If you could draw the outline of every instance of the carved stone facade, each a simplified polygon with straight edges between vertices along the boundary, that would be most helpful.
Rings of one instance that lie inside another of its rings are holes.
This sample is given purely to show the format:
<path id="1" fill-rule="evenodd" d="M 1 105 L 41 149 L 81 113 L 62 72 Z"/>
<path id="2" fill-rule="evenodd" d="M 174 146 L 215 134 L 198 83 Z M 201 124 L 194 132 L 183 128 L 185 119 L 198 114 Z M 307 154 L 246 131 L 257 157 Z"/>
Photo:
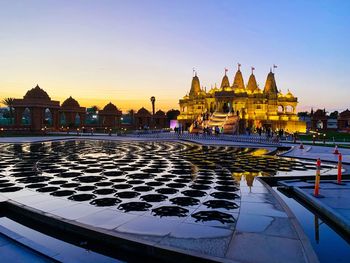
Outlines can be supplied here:
<path id="1" fill-rule="evenodd" d="M 239 67 L 231 85 L 225 69 L 225 74 L 222 79 L 220 88 L 214 87 L 207 91 L 200 87 L 200 82 L 197 74 L 193 77 L 190 92 L 179 101 L 180 107 L 180 114 L 177 119 L 183 126 L 188 127 L 200 116 L 205 114 L 210 115 L 215 112 L 219 114 L 235 115 L 239 116 L 240 122 L 245 126 L 253 129 L 261 127 L 270 128 L 273 130 L 282 129 L 291 132 L 305 132 L 306 128 L 305 122 L 299 120 L 296 111 L 298 100 L 289 90 L 284 96 L 277 88 L 275 79 L 275 75 L 271 70 L 268 74 L 263 91 L 258 87 L 253 70 L 246 86 L 244 83 L 243 77 Z"/>

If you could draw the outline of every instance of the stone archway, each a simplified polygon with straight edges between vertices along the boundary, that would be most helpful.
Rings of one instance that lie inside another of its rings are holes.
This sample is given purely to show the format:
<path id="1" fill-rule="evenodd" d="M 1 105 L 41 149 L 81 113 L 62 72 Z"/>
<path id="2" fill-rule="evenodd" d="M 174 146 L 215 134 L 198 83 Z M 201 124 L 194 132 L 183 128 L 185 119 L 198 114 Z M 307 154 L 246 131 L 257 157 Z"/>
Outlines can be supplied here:
<path id="1" fill-rule="evenodd" d="M 44 123 L 45 127 L 52 127 L 53 125 L 53 114 L 52 114 L 50 109 L 48 108 L 47 107 L 44 111 Z"/>
<path id="2" fill-rule="evenodd" d="M 60 125 L 62 126 L 66 126 L 67 125 L 66 116 L 64 112 L 63 111 L 60 115 Z"/>
<path id="3" fill-rule="evenodd" d="M 284 113 L 284 107 L 281 105 L 279 105 L 278 108 L 278 112 L 280 113 Z"/>
<path id="4" fill-rule="evenodd" d="M 31 108 L 30 110 L 27 106 L 23 111 L 21 115 L 21 124 L 24 125 L 31 125 L 32 121 L 32 117 L 31 114 L 32 116 Z"/>
<path id="5" fill-rule="evenodd" d="M 58 122 L 56 122 L 57 118 L 57 114 L 59 107 L 59 102 L 51 100 L 47 93 L 37 85 L 36 87 L 30 90 L 24 95 L 23 99 L 14 99 L 13 103 L 13 107 L 16 111 L 15 116 L 15 125 L 18 126 L 24 125 L 29 126 L 32 131 L 41 131 L 46 125 L 47 127 L 45 113 L 48 108 L 51 114 L 52 125 L 55 129 Z"/>
<path id="6" fill-rule="evenodd" d="M 75 127 L 79 127 L 81 123 L 81 118 L 79 114 L 77 113 L 76 113 L 74 122 L 75 126 Z"/>

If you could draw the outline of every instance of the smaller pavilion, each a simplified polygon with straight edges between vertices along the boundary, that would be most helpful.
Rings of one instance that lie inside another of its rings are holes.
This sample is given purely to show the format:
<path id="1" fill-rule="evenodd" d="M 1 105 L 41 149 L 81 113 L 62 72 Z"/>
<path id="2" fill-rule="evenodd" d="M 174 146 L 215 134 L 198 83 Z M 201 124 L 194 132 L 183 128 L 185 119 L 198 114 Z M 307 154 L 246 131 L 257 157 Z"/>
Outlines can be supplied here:
<path id="1" fill-rule="evenodd" d="M 347 108 L 346 110 L 340 113 L 337 122 L 338 122 L 338 126 L 337 124 L 339 130 L 350 130 L 350 112 Z"/>
<path id="2" fill-rule="evenodd" d="M 328 121 L 325 109 L 319 109 L 314 112 L 312 108 L 311 113 L 311 129 L 314 130 L 327 130 L 327 123 Z"/>
<path id="3" fill-rule="evenodd" d="M 86 108 L 84 107 L 80 107 L 80 106 L 77 100 L 76 100 L 70 96 L 69 98 L 68 98 L 62 103 L 61 108 L 59 111 L 60 119 L 60 125 L 62 126 L 75 127 L 80 127 L 84 125 L 85 123 L 86 112 Z"/>
<path id="4" fill-rule="evenodd" d="M 98 112 L 99 120 L 101 126 L 107 128 L 120 128 L 121 124 L 121 121 L 122 113 L 115 105 L 110 102 L 104 108 Z"/>
<path id="5" fill-rule="evenodd" d="M 166 114 L 162 110 L 158 110 L 154 115 L 153 117 L 154 123 L 154 128 L 156 129 L 160 129 L 165 128 L 169 126 L 167 122 L 167 118 Z"/>
<path id="6" fill-rule="evenodd" d="M 148 110 L 143 107 L 142 108 L 138 110 L 138 111 L 134 116 L 135 128 L 139 129 L 146 128 L 152 128 L 152 115 Z"/>
<path id="7" fill-rule="evenodd" d="M 57 127 L 59 122 L 59 113 L 60 105 L 59 101 L 55 101 L 51 99 L 47 93 L 37 85 L 36 87 L 31 89 L 24 95 L 23 99 L 14 99 L 13 105 L 15 116 L 15 121 L 14 126 L 20 126 L 25 125 L 30 127 L 32 131 L 39 131 L 48 126 Z M 29 122 L 24 124 L 23 122 L 23 118 L 25 114 L 29 116 Z M 47 116 L 51 116 L 50 117 L 51 124 L 47 122 Z"/>

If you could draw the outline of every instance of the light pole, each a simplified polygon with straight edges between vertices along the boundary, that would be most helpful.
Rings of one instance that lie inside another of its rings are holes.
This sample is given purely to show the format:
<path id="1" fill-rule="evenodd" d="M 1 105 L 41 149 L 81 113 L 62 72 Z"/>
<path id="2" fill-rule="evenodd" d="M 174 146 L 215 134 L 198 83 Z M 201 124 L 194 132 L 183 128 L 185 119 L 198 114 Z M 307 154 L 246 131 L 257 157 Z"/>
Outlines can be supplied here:
<path id="1" fill-rule="evenodd" d="M 152 104 L 152 126 L 154 126 L 154 122 L 155 108 L 155 98 L 153 95 L 150 99 L 150 100 Z"/>

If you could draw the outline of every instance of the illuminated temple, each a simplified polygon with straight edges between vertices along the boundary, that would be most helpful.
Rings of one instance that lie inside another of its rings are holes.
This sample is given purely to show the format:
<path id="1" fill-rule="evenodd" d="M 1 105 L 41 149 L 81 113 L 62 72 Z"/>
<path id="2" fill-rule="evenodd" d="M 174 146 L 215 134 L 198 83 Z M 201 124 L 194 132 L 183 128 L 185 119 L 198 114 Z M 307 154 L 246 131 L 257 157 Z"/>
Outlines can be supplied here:
<path id="1" fill-rule="evenodd" d="M 207 127 L 218 127 L 223 129 L 224 133 L 244 133 L 248 127 L 252 130 L 258 128 L 269 128 L 273 131 L 281 129 L 288 132 L 305 132 L 306 128 L 305 122 L 299 120 L 296 111 L 298 99 L 289 91 L 285 94 L 278 90 L 275 79 L 275 75 L 272 70 L 268 73 L 264 88 L 263 90 L 258 87 L 253 69 L 246 85 L 239 65 L 231 85 L 225 69 L 225 74 L 222 79 L 220 87 L 212 87 L 208 92 L 200 86 L 200 81 L 196 73 L 192 80 L 190 92 L 179 101 L 181 114 L 178 117 L 178 121 L 187 129 L 193 132 L 200 132 Z"/>

